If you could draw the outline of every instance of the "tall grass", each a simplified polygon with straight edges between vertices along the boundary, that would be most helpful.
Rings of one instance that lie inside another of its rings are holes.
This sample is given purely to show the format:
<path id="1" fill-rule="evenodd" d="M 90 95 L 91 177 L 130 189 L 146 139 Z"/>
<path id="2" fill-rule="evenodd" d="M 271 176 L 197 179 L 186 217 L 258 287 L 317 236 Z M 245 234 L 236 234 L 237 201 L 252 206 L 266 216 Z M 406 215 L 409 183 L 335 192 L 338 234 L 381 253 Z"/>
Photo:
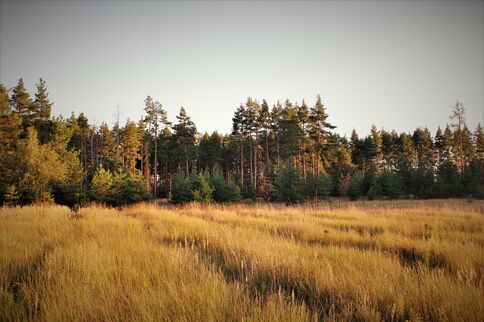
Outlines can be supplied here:
<path id="1" fill-rule="evenodd" d="M 162 208 L 151 205 L 138 205 L 118 210 L 93 206 L 74 212 L 62 207 L 47 207 L 1 208 L 0 213 L 0 320 L 80 320 L 252 321 L 365 320 L 428 320 L 481 321 L 484 314 L 484 220 L 482 204 L 453 201 L 441 202 L 410 202 L 406 201 L 288 207 L 270 205 L 230 206 L 193 204 L 178 208 Z"/>

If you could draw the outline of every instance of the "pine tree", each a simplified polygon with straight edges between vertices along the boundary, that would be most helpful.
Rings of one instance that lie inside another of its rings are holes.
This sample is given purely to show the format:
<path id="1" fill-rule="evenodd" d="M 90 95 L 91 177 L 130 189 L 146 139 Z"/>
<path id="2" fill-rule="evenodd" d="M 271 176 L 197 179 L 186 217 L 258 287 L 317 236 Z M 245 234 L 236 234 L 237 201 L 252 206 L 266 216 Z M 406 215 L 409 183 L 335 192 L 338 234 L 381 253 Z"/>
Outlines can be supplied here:
<path id="1" fill-rule="evenodd" d="M 22 121 L 23 130 L 24 136 L 26 136 L 28 127 L 32 126 L 36 108 L 34 104 L 31 99 L 30 95 L 27 91 L 25 87 L 24 82 L 22 78 L 20 78 L 17 85 L 13 89 L 13 93 L 11 99 L 13 109 L 19 116 Z"/>
<path id="2" fill-rule="evenodd" d="M 480 159 L 480 162 L 484 162 L 484 132 L 480 123 L 479 123 L 474 133 L 474 137 L 476 148 L 476 156 L 479 161 Z"/>
<path id="3" fill-rule="evenodd" d="M 137 161 L 140 160 L 140 156 L 139 151 L 141 145 L 138 130 L 136 124 L 132 121 L 128 120 L 122 133 L 122 142 L 123 160 L 124 168 L 130 173 L 135 174 Z"/>
<path id="4" fill-rule="evenodd" d="M 9 102 L 8 92 L 3 84 L 0 84 L 0 150 L 6 151 L 13 148 L 19 136 L 21 131 L 20 120 L 17 115 L 12 109 Z"/>
<path id="5" fill-rule="evenodd" d="M 53 103 L 51 103 L 49 99 L 47 90 L 46 83 L 41 77 L 39 81 L 36 85 L 37 91 L 35 95 L 35 113 L 34 111 L 35 118 L 40 120 L 45 121 L 49 120 L 51 115 L 51 110 Z"/>
<path id="6" fill-rule="evenodd" d="M 270 119 L 270 113 L 268 104 L 265 98 L 262 102 L 259 114 L 258 124 L 259 123 L 264 132 L 265 150 L 265 162 L 266 164 L 270 162 L 271 161 L 270 157 L 269 148 L 269 138 L 271 126 Z"/>
<path id="7" fill-rule="evenodd" d="M 147 114 L 146 121 L 148 124 L 150 133 L 152 134 L 154 141 L 154 162 L 153 166 L 154 180 L 154 195 L 156 199 L 157 197 L 158 175 L 159 171 L 158 164 L 158 135 L 163 126 L 166 128 L 169 124 L 167 118 L 167 114 L 162 105 L 158 101 L 154 102 L 150 96 L 147 96 L 145 103 L 145 109 L 144 109 Z"/>
<path id="8" fill-rule="evenodd" d="M 372 125 L 371 129 L 372 151 L 373 163 L 377 172 L 379 172 L 381 168 L 382 158 L 383 160 L 382 147 L 382 140 L 380 134 L 375 125 Z"/>
<path id="9" fill-rule="evenodd" d="M 278 169 L 280 165 L 280 134 L 282 127 L 283 110 L 282 106 L 278 100 L 277 102 L 273 107 L 271 111 L 271 125 L 274 137 L 276 147 L 276 165 Z"/>
<path id="10" fill-rule="evenodd" d="M 453 151 L 454 156 L 458 171 L 461 173 L 464 169 L 465 163 L 465 157 L 463 149 L 463 129 L 465 125 L 465 108 L 461 102 L 457 101 L 453 108 L 451 116 L 449 117 L 452 122 L 451 125 L 454 130 Z"/>
<path id="11" fill-rule="evenodd" d="M 312 140 L 312 154 L 313 174 L 320 173 L 321 169 L 321 159 L 325 160 L 324 151 L 324 147 L 328 142 L 328 137 L 331 133 L 330 130 L 337 128 L 331 124 L 327 121 L 328 115 L 324 106 L 322 103 L 320 95 L 317 95 L 316 102 L 314 107 L 310 108 L 309 117 L 309 121 L 308 128 L 310 136 Z"/>
<path id="12" fill-rule="evenodd" d="M 469 130 L 467 126 L 467 125 L 464 124 L 461 135 L 462 135 L 462 150 L 463 164 L 464 168 L 469 165 L 470 162 L 475 159 L 476 151 L 475 146 L 473 140 L 472 134 Z"/>
<path id="13" fill-rule="evenodd" d="M 239 164 L 240 168 L 239 172 L 240 178 L 240 182 L 244 185 L 244 174 L 245 170 L 244 163 L 244 147 L 245 131 L 246 133 L 245 126 L 245 122 L 244 120 L 246 112 L 246 108 L 241 104 L 237 110 L 236 110 L 232 119 L 233 126 L 232 127 L 232 134 L 238 142 L 240 151 L 239 156 L 240 154 L 240 162 Z"/>
<path id="14" fill-rule="evenodd" d="M 194 123 L 193 123 L 183 107 L 181 107 L 179 115 L 177 117 L 178 123 L 173 126 L 174 134 L 173 138 L 178 156 L 178 163 L 179 165 L 183 164 L 185 172 L 187 177 L 189 176 L 190 165 L 194 159 L 196 138 L 197 131 Z"/>

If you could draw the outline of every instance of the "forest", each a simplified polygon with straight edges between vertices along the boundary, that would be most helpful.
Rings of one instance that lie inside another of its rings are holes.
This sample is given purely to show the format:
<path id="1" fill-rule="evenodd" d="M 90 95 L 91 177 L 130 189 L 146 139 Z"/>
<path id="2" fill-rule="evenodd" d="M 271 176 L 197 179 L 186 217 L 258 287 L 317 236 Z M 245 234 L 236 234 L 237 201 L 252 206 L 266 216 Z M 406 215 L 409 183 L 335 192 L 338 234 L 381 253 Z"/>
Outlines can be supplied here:
<path id="1" fill-rule="evenodd" d="M 399 133 L 372 125 L 370 134 L 361 137 L 353 130 L 349 138 L 335 133 L 336 125 L 331 123 L 327 109 L 318 94 L 314 106 L 288 101 L 271 103 L 249 97 L 233 114 L 231 133 L 199 133 L 185 108 L 181 107 L 175 122 L 170 122 L 166 111 L 158 100 L 148 95 L 144 103 L 144 116 L 138 120 L 128 120 L 123 126 L 118 122 L 111 128 L 105 123 L 95 127 L 83 113 L 54 117 L 46 83 L 42 78 L 38 81 L 32 96 L 21 77 L 12 89 L 0 83 L 0 205 L 23 205 L 37 203 L 55 203 L 71 206 L 80 206 L 93 202 L 113 206 L 118 206 L 156 198 L 167 198 L 171 203 L 204 202 L 237 202 L 252 203 L 258 201 L 293 203 L 314 202 L 332 197 L 343 197 L 351 199 L 417 199 L 462 197 L 482 198 L 484 194 L 484 135 L 480 123 L 474 131 L 466 126 L 464 105 L 457 101 L 450 111 L 449 124 L 433 133 L 426 128 L 417 128 L 410 132 Z"/>

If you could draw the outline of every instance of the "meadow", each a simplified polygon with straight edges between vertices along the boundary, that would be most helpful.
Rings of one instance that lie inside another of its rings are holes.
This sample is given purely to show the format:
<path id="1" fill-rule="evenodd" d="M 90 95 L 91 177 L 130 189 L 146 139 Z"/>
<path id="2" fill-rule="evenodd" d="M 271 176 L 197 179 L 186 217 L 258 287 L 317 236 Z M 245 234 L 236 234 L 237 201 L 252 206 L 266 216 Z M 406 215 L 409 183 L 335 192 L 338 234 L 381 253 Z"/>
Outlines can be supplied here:
<path id="1" fill-rule="evenodd" d="M 160 207 L 150 204 L 141 204 L 119 209 L 92 206 L 74 211 L 62 206 L 32 206 L 20 208 L 0 207 L 0 321 L 32 320 L 39 321 L 159 321 L 315 321 L 320 320 L 385 321 L 482 321 L 484 314 L 484 207 L 483 201 L 447 200 L 427 201 L 391 201 L 327 203 L 315 206 L 189 204 L 181 207 Z"/>

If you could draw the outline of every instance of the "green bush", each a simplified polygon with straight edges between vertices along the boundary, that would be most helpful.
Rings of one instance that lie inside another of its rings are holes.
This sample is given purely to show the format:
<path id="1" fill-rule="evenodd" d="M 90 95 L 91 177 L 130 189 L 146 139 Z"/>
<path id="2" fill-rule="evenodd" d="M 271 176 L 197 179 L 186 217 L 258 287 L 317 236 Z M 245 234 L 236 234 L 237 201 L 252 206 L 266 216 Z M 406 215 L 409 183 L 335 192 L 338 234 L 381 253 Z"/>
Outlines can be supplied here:
<path id="1" fill-rule="evenodd" d="M 179 172 L 175 174 L 172 183 L 172 188 L 170 202 L 177 203 L 186 203 L 194 200 L 192 194 L 190 181 L 185 177 L 183 173 Z"/>
<path id="2" fill-rule="evenodd" d="M 361 196 L 362 192 L 362 177 L 357 173 L 356 173 L 352 176 L 351 180 L 350 185 L 348 189 L 347 194 L 350 200 L 356 200 Z"/>
<path id="3" fill-rule="evenodd" d="M 213 193 L 213 200 L 217 202 L 235 202 L 241 200 L 241 192 L 239 187 L 236 183 L 227 181 L 220 170 L 216 167 L 210 177 L 209 181 L 214 190 Z"/>
<path id="4" fill-rule="evenodd" d="M 206 177 L 203 173 L 198 173 L 194 171 L 190 176 L 189 180 L 191 188 L 192 195 L 193 201 L 204 202 L 208 202 L 212 201 L 212 194 L 214 189 L 211 187 Z"/>
<path id="5" fill-rule="evenodd" d="M 371 200 L 376 199 L 382 197 L 386 197 L 392 199 L 396 199 L 401 198 L 404 194 L 404 187 L 399 175 L 393 172 L 389 171 L 383 171 L 381 175 L 377 176 L 374 180 L 368 192 L 368 199 Z"/>
<path id="6" fill-rule="evenodd" d="M 315 200 L 326 198 L 330 195 L 332 188 L 332 180 L 331 176 L 325 173 L 321 173 L 318 175 L 309 174 L 306 179 L 306 182 L 304 186 L 304 191 L 305 197 L 310 199 Z"/>
<path id="7" fill-rule="evenodd" d="M 301 187 L 301 183 L 299 179 L 299 175 L 298 170 L 294 168 L 291 164 L 284 164 L 280 169 L 278 174 L 277 172 L 275 179 L 276 197 L 278 201 L 285 202 L 289 204 L 298 203 L 302 201 Z"/>

